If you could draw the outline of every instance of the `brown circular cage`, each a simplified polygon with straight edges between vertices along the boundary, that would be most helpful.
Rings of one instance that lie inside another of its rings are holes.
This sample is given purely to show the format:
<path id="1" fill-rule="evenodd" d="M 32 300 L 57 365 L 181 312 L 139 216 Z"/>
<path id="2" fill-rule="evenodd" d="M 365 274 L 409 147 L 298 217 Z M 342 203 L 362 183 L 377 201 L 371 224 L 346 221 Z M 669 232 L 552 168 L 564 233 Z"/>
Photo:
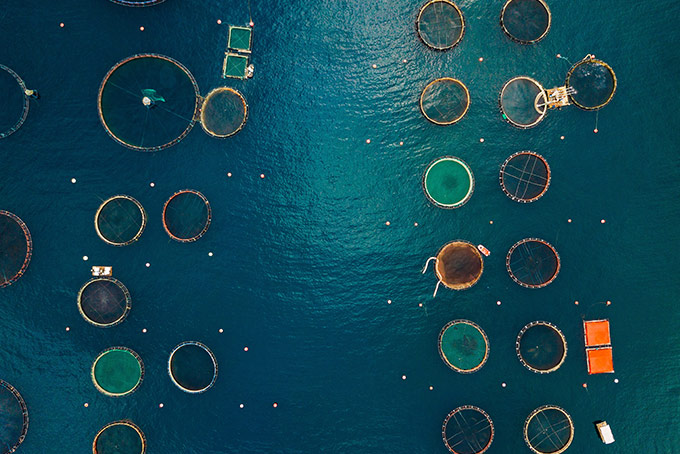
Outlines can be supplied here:
<path id="1" fill-rule="evenodd" d="M 201 193 L 195 190 L 190 189 L 186 189 L 177 192 L 171 196 L 165 204 L 163 210 L 163 225 L 166 232 L 172 239 L 181 242 L 193 242 L 201 238 L 207 231 L 210 225 L 212 217 L 212 213 L 210 205 L 206 197 Z"/>
<path id="2" fill-rule="evenodd" d="M 25 401 L 18 391 L 10 384 L 0 379 L 0 451 L 4 454 L 10 454 L 15 452 L 23 442 L 27 433 L 29 421 L 28 410 Z"/>
<path id="3" fill-rule="evenodd" d="M 96 435 L 93 442 L 92 449 L 93 454 L 145 454 L 147 443 L 145 435 L 139 427 L 131 421 L 127 420 L 118 420 L 110 423 L 104 426 Z"/>
<path id="4" fill-rule="evenodd" d="M 481 454 L 487 451 L 493 442 L 494 436 L 494 426 L 492 420 L 486 412 L 478 407 L 470 405 L 457 407 L 446 416 L 442 426 L 442 438 L 447 449 L 453 454 Z"/>
<path id="5" fill-rule="evenodd" d="M 516 351 L 519 361 L 528 369 L 533 372 L 543 374 L 554 372 L 560 368 L 566 359 L 567 353 L 567 344 L 565 336 L 554 324 L 544 321 L 533 321 L 522 328 L 517 337 L 516 342 Z"/>
<path id="6" fill-rule="evenodd" d="M 245 126 L 248 114 L 248 107 L 245 99 L 239 91 L 228 87 L 219 87 L 212 90 L 204 99 L 201 109 L 200 118 L 202 127 L 206 133 L 214 137 L 221 138 L 227 138 L 237 133 Z"/>
<path id="7" fill-rule="evenodd" d="M 94 278 L 89 281 L 80 289 L 77 299 L 79 312 L 88 323 L 100 327 L 111 327 L 120 324 L 127 316 L 131 307 L 131 297 L 127 288 L 119 280 L 109 277 L 103 278 Z"/>
<path id="8" fill-rule="evenodd" d="M 551 13 L 545 1 L 541 0 L 508 0 L 502 9 L 500 22 L 503 30 L 508 37 L 517 42 L 523 44 L 533 44 L 543 39 L 547 34 L 551 25 Z"/>
<path id="9" fill-rule="evenodd" d="M 96 213 L 94 222 L 97 235 L 105 242 L 110 245 L 117 246 L 124 246 L 129 245 L 137 241 L 141 236 L 147 224 L 147 214 L 142 205 L 135 198 L 125 195 L 116 195 L 106 200 L 101 204 Z"/>
<path id="10" fill-rule="evenodd" d="M 25 223 L 16 215 L 7 211 L 0 210 L 0 288 L 8 286 L 17 281 L 25 272 L 31 260 L 33 248 L 32 237 Z"/>
<path id="11" fill-rule="evenodd" d="M 537 454 L 559 454 L 567 450 L 573 440 L 574 432 L 574 427 L 573 422 L 569 414 L 563 409 L 557 406 L 551 405 L 545 405 L 533 410 L 525 421 L 523 433 L 525 442 L 531 451 Z"/>
<path id="12" fill-rule="evenodd" d="M 506 257 L 506 268 L 511 278 L 518 284 L 527 288 L 539 288 L 544 287 L 554 281 L 558 274 L 561 266 L 560 258 L 555 248 L 550 244 L 544 240 L 536 238 L 526 238 L 518 242 L 511 247 Z"/>
<path id="13" fill-rule="evenodd" d="M 465 31 L 465 22 L 462 12 L 454 2 L 447 0 L 429 0 L 420 10 L 416 22 L 416 26 L 420 39 L 429 47 L 436 50 L 447 50 L 456 46 L 463 38 Z"/>
<path id="14" fill-rule="evenodd" d="M 507 158 L 501 167 L 500 172 L 499 179 L 502 190 L 508 197 L 514 201 L 522 203 L 527 203 L 535 201 L 541 198 L 546 192 L 550 184 L 551 176 L 550 168 L 546 160 L 542 156 L 537 153 L 529 151 L 522 151 L 514 154 Z"/>

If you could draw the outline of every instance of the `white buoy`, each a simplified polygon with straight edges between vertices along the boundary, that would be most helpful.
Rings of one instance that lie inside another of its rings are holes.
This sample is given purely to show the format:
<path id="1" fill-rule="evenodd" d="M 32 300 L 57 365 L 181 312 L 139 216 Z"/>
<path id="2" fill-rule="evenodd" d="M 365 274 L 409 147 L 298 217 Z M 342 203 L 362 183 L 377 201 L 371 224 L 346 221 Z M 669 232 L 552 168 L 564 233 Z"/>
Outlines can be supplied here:
<path id="1" fill-rule="evenodd" d="M 76 178 L 72 178 L 71 181 L 72 184 L 75 184 L 77 182 Z"/>
<path id="2" fill-rule="evenodd" d="M 148 269 L 150 267 L 150 263 L 147 262 L 145 265 Z"/>
<path id="3" fill-rule="evenodd" d="M 88 261 L 89 259 L 89 257 L 85 255 L 85 256 L 82 257 L 83 261 Z"/>
<path id="4" fill-rule="evenodd" d="M 149 107 L 152 103 L 151 99 L 149 97 L 145 96 L 142 99 L 143 105 L 147 107 Z"/>

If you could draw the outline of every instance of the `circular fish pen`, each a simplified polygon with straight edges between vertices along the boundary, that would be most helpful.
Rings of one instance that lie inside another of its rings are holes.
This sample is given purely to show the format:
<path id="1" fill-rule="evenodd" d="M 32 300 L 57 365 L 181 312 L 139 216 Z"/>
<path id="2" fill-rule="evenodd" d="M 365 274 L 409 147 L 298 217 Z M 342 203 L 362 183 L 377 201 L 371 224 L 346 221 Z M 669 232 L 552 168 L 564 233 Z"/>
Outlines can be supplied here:
<path id="1" fill-rule="evenodd" d="M 31 260 L 33 247 L 31 234 L 23 221 L 17 216 L 7 211 L 0 210 L 0 288 L 10 285 L 18 280 L 25 272 Z"/>
<path id="2" fill-rule="evenodd" d="M 471 197 L 474 191 L 474 176 L 469 166 L 459 158 L 451 156 L 444 156 L 430 163 L 423 175 L 422 180 L 422 187 L 427 199 L 433 204 L 441 208 L 452 209 L 463 206 Z"/>
<path id="3" fill-rule="evenodd" d="M 480 252 L 475 246 L 465 241 L 457 240 L 445 244 L 439 251 L 436 257 L 431 257 L 427 262 L 423 273 L 427 271 L 427 266 L 431 260 L 435 259 L 435 273 L 438 279 L 437 287 L 435 288 L 434 297 L 439 287 L 442 283 L 447 287 L 454 290 L 463 290 L 472 287 L 480 278 L 483 272 L 483 260 Z"/>
<path id="4" fill-rule="evenodd" d="M 146 451 L 146 439 L 144 434 L 140 428 L 135 424 L 128 420 L 118 420 L 110 423 L 103 427 L 96 435 L 93 442 L 92 450 L 93 454 L 144 454 Z"/>
<path id="5" fill-rule="evenodd" d="M 220 87 L 212 90 L 205 98 L 202 105 L 200 114 L 201 126 L 206 133 L 214 137 L 221 138 L 229 137 L 240 131 L 244 126 L 246 122 L 248 114 L 248 107 L 244 97 L 237 90 L 227 87 Z"/>
<path id="6" fill-rule="evenodd" d="M 545 91 L 541 84 L 532 78 L 524 76 L 518 76 L 506 82 L 502 88 L 499 101 L 501 111 L 504 120 L 516 127 L 522 129 L 532 128 L 541 122 L 544 118 L 547 112 L 547 96 Z"/>
<path id="7" fill-rule="evenodd" d="M 0 64 L 0 95 L 3 100 L 3 105 L 0 111 L 0 139 L 5 138 L 17 131 L 23 124 L 27 117 L 29 109 L 29 99 L 26 93 L 27 88 L 22 79 L 9 67 Z"/>
<path id="8" fill-rule="evenodd" d="M 193 75 L 179 62 L 169 57 L 157 54 L 137 54 L 123 60 L 109 70 L 101 84 L 98 97 L 98 108 L 100 120 L 109 136 L 123 146 L 140 151 L 158 151 L 179 143 L 194 126 L 199 107 L 199 90 Z"/>
<path id="9" fill-rule="evenodd" d="M 565 361 L 567 353 L 567 343 L 564 334 L 554 325 L 548 322 L 542 321 L 535 321 L 524 326 L 518 335 L 516 342 L 516 353 L 521 363 L 528 369 L 536 373 L 546 374 L 558 370 Z"/>
<path id="10" fill-rule="evenodd" d="M 518 284 L 527 288 L 539 288 L 544 287 L 551 283 L 558 275 L 560 268 L 560 259 L 558 253 L 552 245 L 542 239 L 534 238 L 527 238 L 518 242 L 511 247 L 506 257 L 506 268 L 511 278 Z"/>
<path id="11" fill-rule="evenodd" d="M 128 395 L 134 392 L 141 384 L 143 380 L 145 370 L 142 360 L 137 353 L 126 347 L 112 347 L 105 350 L 99 354 L 92 365 L 91 376 L 93 382 L 98 391 L 108 396 L 115 397 L 120 397 Z"/>
<path id="12" fill-rule="evenodd" d="M 543 39 L 547 34 L 551 25 L 551 13 L 546 3 L 542 0 L 508 0 L 502 9 L 500 22 L 503 30 L 508 37 L 517 42 L 523 44 L 533 44 Z"/>
<path id="13" fill-rule="evenodd" d="M 164 2 L 166 0 L 111 0 L 113 3 L 126 6 L 135 7 L 144 7 L 157 5 Z"/>
<path id="14" fill-rule="evenodd" d="M 420 107 L 421 111 L 427 120 L 435 124 L 444 126 L 453 124 L 461 120 L 468 111 L 470 103 L 470 96 L 469 91 L 465 85 L 459 80 L 448 77 L 444 77 L 432 81 L 426 86 L 421 94 L 420 101 Z"/>
<path id="15" fill-rule="evenodd" d="M 211 207 L 206 197 L 201 193 L 197 191 L 189 189 L 185 189 L 177 192 L 171 196 L 165 204 L 163 210 L 163 226 L 168 235 L 174 240 L 181 242 L 194 242 L 203 236 L 207 231 L 211 222 Z"/>
<path id="16" fill-rule="evenodd" d="M 77 298 L 78 308 L 80 313 L 86 321 L 93 325 L 101 327 L 111 327 L 120 324 L 127 316 L 131 307 L 131 298 L 128 289 L 119 281 L 113 278 L 94 278 L 87 282 L 80 290 Z"/>
<path id="17" fill-rule="evenodd" d="M 549 186 L 551 178 L 550 168 L 545 158 L 537 153 L 529 151 L 522 151 L 514 154 L 507 158 L 501 167 L 500 172 L 499 179 L 502 190 L 508 197 L 514 201 L 522 203 L 527 203 L 535 201 L 542 197 L 546 192 Z"/>
<path id="18" fill-rule="evenodd" d="M 453 48 L 462 40 L 465 30 L 465 22 L 461 11 L 456 4 L 448 0 L 431 0 L 420 9 L 416 22 L 416 26 L 420 39 L 429 47 L 436 50 L 447 50 Z"/>
<path id="19" fill-rule="evenodd" d="M 536 454 L 559 454 L 567 450 L 573 440 L 574 432 L 574 426 L 571 418 L 567 412 L 558 406 L 546 405 L 538 408 L 531 412 L 524 424 L 524 440 L 528 447 Z"/>
<path id="20" fill-rule="evenodd" d="M 457 407 L 446 416 L 442 426 L 442 438 L 447 449 L 454 454 L 481 454 L 487 451 L 491 445 L 494 437 L 494 426 L 492 421 L 488 414 L 480 408 L 470 405 Z"/>
<path id="21" fill-rule="evenodd" d="M 23 398 L 17 390 L 10 384 L 0 379 L 0 451 L 4 454 L 14 453 L 24 440 L 28 429 L 29 419 L 27 406 Z"/>
<path id="22" fill-rule="evenodd" d="M 104 201 L 98 209 L 95 215 L 95 230 L 100 239 L 109 244 L 115 246 L 125 246 L 133 243 L 139 239 L 145 229 L 147 221 L 147 215 L 142 205 L 135 198 L 125 195 L 116 195 Z"/>
<path id="23" fill-rule="evenodd" d="M 617 78 L 612 68 L 605 62 L 597 59 L 593 56 L 589 55 L 574 65 L 569 71 L 566 78 L 565 84 L 567 88 L 573 88 L 569 92 L 569 97 L 572 103 L 583 110 L 597 110 L 608 104 L 614 96 L 617 86 Z"/>
<path id="24" fill-rule="evenodd" d="M 448 367 L 460 373 L 472 373 L 481 369 L 488 359 L 489 343 L 487 336 L 480 326 L 471 321 L 459 319 L 451 321 L 444 326 L 440 332 L 438 342 L 440 357 Z"/>
<path id="25" fill-rule="evenodd" d="M 168 362 L 168 372 L 173 383 L 183 391 L 195 394 L 205 392 L 213 386 L 216 380 L 218 372 L 217 360 L 212 352 L 208 347 L 201 343 L 196 341 L 185 341 L 174 348 L 170 355 Z"/>

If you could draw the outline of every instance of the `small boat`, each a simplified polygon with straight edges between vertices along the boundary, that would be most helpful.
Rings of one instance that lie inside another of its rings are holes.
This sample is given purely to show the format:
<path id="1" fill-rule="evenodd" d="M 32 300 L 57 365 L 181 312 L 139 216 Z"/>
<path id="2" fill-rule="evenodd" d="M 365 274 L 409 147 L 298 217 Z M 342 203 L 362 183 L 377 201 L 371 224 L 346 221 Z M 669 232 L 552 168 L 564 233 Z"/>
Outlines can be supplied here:
<path id="1" fill-rule="evenodd" d="M 105 276 L 112 276 L 112 267 L 110 266 L 92 266 L 91 270 L 92 274 L 92 276 L 98 277 Z"/>
<path id="2" fill-rule="evenodd" d="M 598 431 L 600 437 L 603 443 L 607 444 L 611 444 L 615 441 L 610 427 L 605 420 L 601 422 L 595 424 Z"/>
<path id="3" fill-rule="evenodd" d="M 484 246 L 480 244 L 478 245 L 477 246 L 478 250 L 487 257 L 490 255 L 490 251 Z"/>

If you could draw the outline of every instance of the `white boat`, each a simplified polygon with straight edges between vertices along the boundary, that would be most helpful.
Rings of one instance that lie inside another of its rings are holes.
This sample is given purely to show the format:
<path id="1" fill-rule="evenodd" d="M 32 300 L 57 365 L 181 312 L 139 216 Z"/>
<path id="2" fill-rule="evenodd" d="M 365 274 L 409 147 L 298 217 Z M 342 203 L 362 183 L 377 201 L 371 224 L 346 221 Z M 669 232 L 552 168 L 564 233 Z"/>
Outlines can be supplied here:
<path id="1" fill-rule="evenodd" d="M 615 440 L 612 433 L 610 426 L 605 422 L 607 421 L 603 421 L 596 424 L 597 429 L 600 437 L 604 444 L 612 444 Z"/>
<path id="2" fill-rule="evenodd" d="M 112 267 L 110 266 L 92 266 L 92 276 L 98 277 L 107 276 L 112 276 Z"/>

